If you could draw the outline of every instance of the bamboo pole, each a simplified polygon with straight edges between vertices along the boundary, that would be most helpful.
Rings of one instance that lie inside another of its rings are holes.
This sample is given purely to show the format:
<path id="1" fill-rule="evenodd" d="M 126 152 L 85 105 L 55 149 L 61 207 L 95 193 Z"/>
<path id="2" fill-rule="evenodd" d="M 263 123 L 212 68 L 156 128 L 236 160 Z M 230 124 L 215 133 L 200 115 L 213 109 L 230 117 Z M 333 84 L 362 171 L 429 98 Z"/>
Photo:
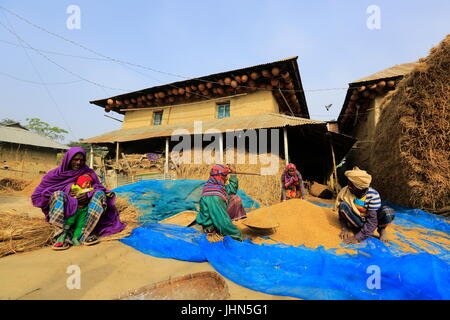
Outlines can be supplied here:
<path id="1" fill-rule="evenodd" d="M 285 127 L 283 128 L 284 144 L 284 149 L 285 157 L 286 167 L 289 163 L 289 159 L 288 144 L 287 128 Z"/>
<path id="2" fill-rule="evenodd" d="M 165 146 L 165 157 L 164 174 L 164 179 L 167 179 L 167 177 L 169 169 L 169 137 L 166 137 Z"/>
<path id="3" fill-rule="evenodd" d="M 94 157 L 93 146 L 94 145 L 90 144 L 90 165 L 89 165 L 91 169 L 93 169 L 94 161 Z"/>
<path id="4" fill-rule="evenodd" d="M 334 147 L 333 147 L 331 135 L 330 134 L 329 139 L 331 150 L 333 166 L 333 174 L 334 178 L 333 181 L 333 185 L 332 187 L 335 192 L 338 192 L 337 187 L 338 186 L 337 175 L 336 163 L 335 158 Z"/>

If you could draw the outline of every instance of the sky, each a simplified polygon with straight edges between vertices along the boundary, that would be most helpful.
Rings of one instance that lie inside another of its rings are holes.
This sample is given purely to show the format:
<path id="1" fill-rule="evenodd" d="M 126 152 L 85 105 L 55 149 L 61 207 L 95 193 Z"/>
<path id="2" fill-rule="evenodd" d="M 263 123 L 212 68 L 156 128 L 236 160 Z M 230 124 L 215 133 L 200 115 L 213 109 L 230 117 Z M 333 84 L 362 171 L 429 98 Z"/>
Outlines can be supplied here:
<path id="1" fill-rule="evenodd" d="M 450 1 L 444 0 L 412 1 L 396 0 L 303 1 L 245 0 L 210 1 L 102 0 L 41 1 L 0 0 L 0 119 L 9 118 L 25 123 L 26 118 L 36 118 L 69 131 L 64 142 L 76 141 L 121 128 L 121 123 L 105 116 L 103 109 L 89 103 L 90 101 L 167 83 L 260 64 L 296 56 L 311 118 L 324 121 L 337 119 L 344 100 L 348 83 L 397 64 L 415 61 L 424 56 L 450 32 Z M 123 120 L 123 115 L 108 113 L 112 117 Z M 117 60 L 137 65 L 141 67 L 121 63 Z M 332 104 L 328 112 L 324 105 Z M 71 10 L 74 5 L 80 12 Z"/>

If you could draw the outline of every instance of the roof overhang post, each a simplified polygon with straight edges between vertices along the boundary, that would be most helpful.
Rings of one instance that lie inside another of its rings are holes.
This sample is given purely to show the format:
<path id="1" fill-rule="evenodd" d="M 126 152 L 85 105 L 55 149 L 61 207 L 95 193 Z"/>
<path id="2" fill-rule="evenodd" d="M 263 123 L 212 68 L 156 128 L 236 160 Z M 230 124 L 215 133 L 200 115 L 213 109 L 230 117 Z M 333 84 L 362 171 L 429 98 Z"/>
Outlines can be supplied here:
<path id="1" fill-rule="evenodd" d="M 288 146 L 288 142 L 287 127 L 283 127 L 284 145 L 284 151 L 286 166 L 289 164 L 289 157 Z"/>
<path id="2" fill-rule="evenodd" d="M 91 169 L 93 169 L 94 159 L 93 144 L 90 144 L 90 165 L 89 165 Z"/>
<path id="3" fill-rule="evenodd" d="M 223 149 L 224 151 L 223 144 L 223 133 L 220 133 L 219 138 L 219 147 L 220 163 L 223 164 L 224 162 L 224 154 Z"/>
<path id="4" fill-rule="evenodd" d="M 168 174 L 169 170 L 169 137 L 166 137 L 165 142 L 165 158 L 164 175 L 164 179 L 167 179 Z"/>
<path id="5" fill-rule="evenodd" d="M 116 166 L 118 170 L 119 168 L 119 153 L 120 147 L 119 142 L 116 142 Z"/>

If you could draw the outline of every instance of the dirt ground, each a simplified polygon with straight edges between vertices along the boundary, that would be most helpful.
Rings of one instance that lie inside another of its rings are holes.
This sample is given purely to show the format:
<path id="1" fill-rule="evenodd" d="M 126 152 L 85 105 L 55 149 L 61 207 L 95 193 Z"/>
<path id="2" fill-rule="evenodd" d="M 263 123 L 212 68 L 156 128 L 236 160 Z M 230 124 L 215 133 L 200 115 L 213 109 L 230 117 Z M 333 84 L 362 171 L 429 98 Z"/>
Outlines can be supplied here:
<path id="1" fill-rule="evenodd" d="M 83 299 L 96 300 L 110 299 L 122 292 L 137 288 L 157 282 L 192 273 L 215 270 L 208 262 L 200 263 L 188 262 L 171 259 L 156 258 L 142 253 L 118 241 L 107 241 L 88 247 L 73 247 L 64 251 L 54 251 L 48 247 L 30 252 L 20 253 L 0 258 L 0 300 L 17 299 L 39 299 L 50 300 L 54 299 L 75 300 Z M 31 205 L 29 197 L 22 194 L 4 194 L 0 194 L 0 212 L 26 213 L 32 216 L 42 216 L 42 212 Z M 245 288 L 225 278 L 230 294 L 230 299 L 243 300 L 290 300 L 294 298 L 266 294 Z M 81 274 L 81 289 L 67 289 L 66 282 L 71 275 L 67 270 L 72 265 L 79 266 Z"/>

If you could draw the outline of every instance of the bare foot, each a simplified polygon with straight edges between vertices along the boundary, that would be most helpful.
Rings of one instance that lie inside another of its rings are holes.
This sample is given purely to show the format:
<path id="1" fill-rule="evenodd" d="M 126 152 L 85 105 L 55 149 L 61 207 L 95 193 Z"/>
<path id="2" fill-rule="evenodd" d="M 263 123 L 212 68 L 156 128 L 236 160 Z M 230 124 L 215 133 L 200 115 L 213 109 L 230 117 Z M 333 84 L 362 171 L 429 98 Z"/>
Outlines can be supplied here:
<path id="1" fill-rule="evenodd" d="M 351 237 L 351 235 L 350 231 L 346 228 L 342 228 L 342 230 L 340 234 L 339 235 L 340 238 L 345 241 L 346 240 Z"/>
<path id="2" fill-rule="evenodd" d="M 380 235 L 380 236 L 379 240 L 383 242 L 384 243 L 388 243 L 389 241 L 386 230 L 386 228 L 382 228 L 384 229 L 379 229 L 378 231 Z"/>

